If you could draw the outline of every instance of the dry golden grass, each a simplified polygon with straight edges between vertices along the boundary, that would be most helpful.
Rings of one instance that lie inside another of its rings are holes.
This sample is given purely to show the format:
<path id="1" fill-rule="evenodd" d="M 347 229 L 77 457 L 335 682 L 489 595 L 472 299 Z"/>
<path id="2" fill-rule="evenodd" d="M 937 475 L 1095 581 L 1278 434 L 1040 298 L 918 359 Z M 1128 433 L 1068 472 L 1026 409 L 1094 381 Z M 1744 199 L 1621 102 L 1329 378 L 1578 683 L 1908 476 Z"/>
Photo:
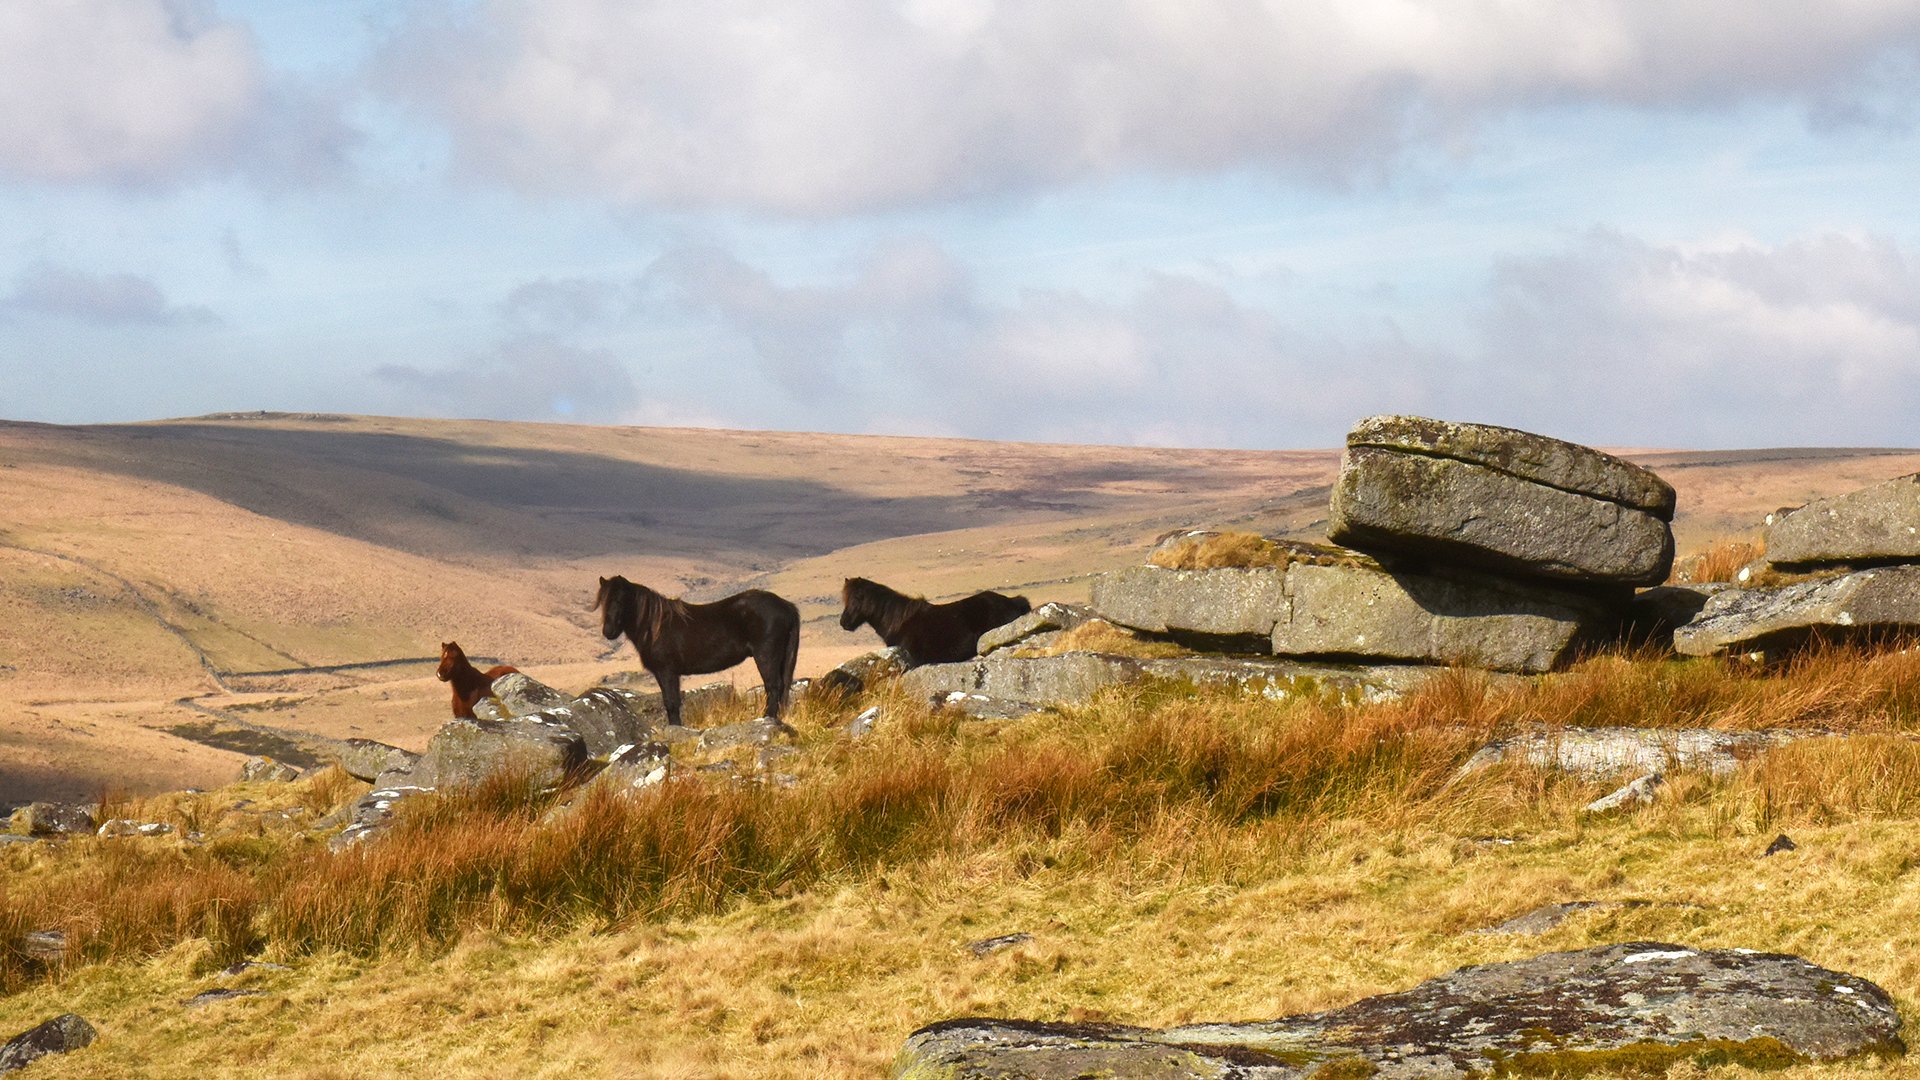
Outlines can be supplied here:
<path id="1" fill-rule="evenodd" d="M 1323 566 L 1338 565 L 1379 569 L 1379 563 L 1363 553 L 1326 544 L 1291 540 L 1271 540 L 1258 534 L 1241 531 L 1229 531 L 1186 538 L 1155 550 L 1149 557 L 1149 564 L 1171 569 L 1188 570 L 1232 568 L 1283 568 L 1294 563 L 1310 563 Z"/>
<path id="2" fill-rule="evenodd" d="M 964 722 L 886 692 L 856 702 L 800 702 L 805 765 L 792 789 L 699 775 L 633 797 L 591 796 L 556 814 L 529 786 L 505 781 L 418 807 L 386 841 L 336 857 L 297 829 L 234 830 L 219 842 L 77 840 L 60 850 L 11 851 L 0 926 L 7 948 L 49 920 L 87 929 L 83 960 L 0 998 L 0 1033 L 72 1007 L 104 1031 L 95 1048 L 33 1066 L 45 1077 L 355 1077 L 879 1077 L 915 1026 L 966 1013 L 1148 1024 L 1271 1016 L 1331 1007 L 1455 968 L 1603 941 L 1645 939 L 1790 951 L 1879 982 L 1909 1010 L 1920 996 L 1920 743 L 1913 740 L 1920 657 L 1830 650 L 1780 670 L 1605 655 L 1519 691 L 1455 670 L 1400 704 L 1280 701 L 1165 686 L 1109 691 L 1082 707 L 1018 722 Z M 1678 773 L 1654 807 L 1608 819 L 1579 812 L 1609 784 L 1507 764 L 1450 784 L 1456 766 L 1487 738 L 1537 723 L 1827 727 L 1853 737 L 1803 740 L 1754 762 L 1731 781 Z M 1652 906 L 1587 911 L 1540 938 L 1470 934 L 1547 902 L 1640 898 Z M 221 829 L 239 788 L 137 806 Z M 335 777 L 285 787 L 280 806 L 326 808 L 357 789 Z M 872 737 L 847 741 L 838 723 L 871 702 L 885 717 Z M 978 959 L 961 945 L 1018 930 L 1033 941 Z M 259 994 L 188 1010 L 178 1002 L 216 985 Z M 216 974 L 245 950 L 292 968 Z M 1820 1076 L 1911 1072 L 1903 1063 L 1821 1069 Z M 1757 857 L 1784 830 L 1800 850 Z"/>
<path id="3" fill-rule="evenodd" d="M 1287 565 L 1288 555 L 1282 547 L 1255 533 L 1229 531 L 1184 541 L 1155 552 L 1150 559 L 1150 564 L 1172 569 L 1207 569 L 1237 567 L 1275 567 Z"/>
<path id="4" fill-rule="evenodd" d="M 1146 659 L 1192 655 L 1191 651 L 1175 643 L 1157 640 L 1117 626 L 1103 619 L 1092 619 L 1076 627 L 1063 631 L 1043 646 L 1017 650 L 1014 655 L 1024 657 L 1052 656 L 1075 651 L 1088 651 Z"/>
<path id="5" fill-rule="evenodd" d="M 1740 569 L 1765 556 L 1764 542 L 1725 539 L 1714 540 L 1689 556 L 1676 561 L 1669 583 L 1734 582 Z"/>

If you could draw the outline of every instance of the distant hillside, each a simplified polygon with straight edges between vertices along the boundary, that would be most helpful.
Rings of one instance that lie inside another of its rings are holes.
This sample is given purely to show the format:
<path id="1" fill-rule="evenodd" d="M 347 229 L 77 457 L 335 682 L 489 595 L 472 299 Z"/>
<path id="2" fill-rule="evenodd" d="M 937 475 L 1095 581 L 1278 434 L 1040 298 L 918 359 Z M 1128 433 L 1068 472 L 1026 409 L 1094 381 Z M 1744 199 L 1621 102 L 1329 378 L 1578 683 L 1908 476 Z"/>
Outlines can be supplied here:
<path id="1" fill-rule="evenodd" d="M 1087 577 L 1137 559 L 1157 535 L 1203 525 L 1310 536 L 1320 527 L 1339 452 L 1190 450 L 991 443 L 971 440 L 265 414 L 79 427 L 0 422 L 0 707 L 0 802 L 54 787 L 77 790 L 110 782 L 178 787 L 225 775 L 239 756 L 168 735 L 211 710 L 246 708 L 278 725 L 420 743 L 445 717 L 428 661 L 445 639 L 562 684 L 638 663 L 600 638 L 590 604 L 597 576 L 618 573 L 697 600 L 760 584 L 795 599 L 807 619 L 800 673 L 812 675 L 877 642 L 836 626 L 839 581 L 856 573 L 938 599 L 993 586 L 1042 599 L 1084 599 Z M 1767 511 L 1920 469 L 1920 450 L 1630 451 L 1681 490 L 1676 531 L 1682 552 L 1720 535 L 1746 534 Z"/>

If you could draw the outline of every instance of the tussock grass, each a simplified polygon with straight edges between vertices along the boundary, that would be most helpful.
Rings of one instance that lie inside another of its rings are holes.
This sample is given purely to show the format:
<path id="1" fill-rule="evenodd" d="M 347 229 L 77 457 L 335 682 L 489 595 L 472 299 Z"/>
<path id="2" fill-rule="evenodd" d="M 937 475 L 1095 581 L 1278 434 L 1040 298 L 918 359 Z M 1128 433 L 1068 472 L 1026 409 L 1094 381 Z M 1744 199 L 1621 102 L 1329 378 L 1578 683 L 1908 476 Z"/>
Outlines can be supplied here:
<path id="1" fill-rule="evenodd" d="M 1063 631 L 1042 647 L 1019 649 L 1014 655 L 1025 657 L 1052 656 L 1074 651 L 1088 651 L 1146 659 L 1175 657 L 1192 655 L 1192 651 L 1172 642 L 1156 640 L 1135 632 L 1124 629 L 1102 619 L 1092 619 L 1078 626 Z"/>
<path id="2" fill-rule="evenodd" d="M 1267 567 L 1284 567 L 1289 561 L 1288 551 L 1257 534 L 1241 531 L 1227 531 L 1197 539 L 1189 539 L 1155 552 L 1150 558 L 1150 564 L 1172 569 L 1199 569 Z"/>
<path id="3" fill-rule="evenodd" d="M 1113 689 L 1080 706 L 1021 721 L 967 722 L 884 689 L 851 702 L 801 701 L 793 713 L 807 751 L 795 787 L 696 772 L 640 793 L 545 793 L 521 776 L 414 803 L 384 840 L 336 855 L 298 829 L 239 828 L 232 804 L 267 785 L 130 803 L 128 816 L 167 812 L 210 828 L 206 842 L 74 840 L 63 848 L 11 851 L 0 906 L 0 980 L 22 1001 L 42 992 L 125 1019 L 87 1076 L 401 1075 L 430 1064 L 447 1075 L 878 1076 L 909 1029 L 966 1012 L 1157 1024 L 1323 1009 L 1467 964 L 1627 938 L 1789 949 L 1920 994 L 1920 947 L 1882 955 L 1876 928 L 1920 925 L 1907 875 L 1920 834 L 1920 742 L 1912 738 L 1920 685 L 1917 654 L 1829 648 L 1782 667 L 1603 654 L 1567 673 L 1518 684 L 1459 668 L 1399 703 L 1268 699 L 1169 683 Z M 1794 726 L 1849 732 L 1851 739 L 1806 739 L 1759 758 L 1730 780 L 1675 774 L 1655 807 L 1605 820 L 1579 811 L 1613 784 L 1508 763 L 1456 780 L 1457 766 L 1486 740 L 1538 724 Z M 186 996 L 243 954 L 291 962 L 299 973 L 244 975 L 267 994 L 215 1007 L 247 1020 L 244 1048 L 206 1011 L 150 1022 L 133 986 Z M 1625 897 L 1668 899 L 1682 906 L 1594 912 L 1539 940 L 1467 935 L 1545 902 Z M 274 789 L 275 809 L 331 810 L 365 787 L 322 776 Z M 26 929 L 66 928 L 70 960 L 63 970 L 38 970 L 18 947 Z M 958 945 L 1018 929 L 1036 941 L 979 960 Z M 838 728 L 869 703 L 883 707 L 875 734 L 849 741 Z M 1756 863 L 1768 839 L 1790 829 L 1804 850 Z M 370 1052 L 387 1055 L 348 1074 L 311 1065 Z M 165 1044 L 167 1070 L 127 1048 Z"/>
<path id="4" fill-rule="evenodd" d="M 1689 556 L 1676 561 L 1669 583 L 1734 582 L 1740 569 L 1765 556 L 1764 542 L 1721 538 L 1712 541 Z"/>

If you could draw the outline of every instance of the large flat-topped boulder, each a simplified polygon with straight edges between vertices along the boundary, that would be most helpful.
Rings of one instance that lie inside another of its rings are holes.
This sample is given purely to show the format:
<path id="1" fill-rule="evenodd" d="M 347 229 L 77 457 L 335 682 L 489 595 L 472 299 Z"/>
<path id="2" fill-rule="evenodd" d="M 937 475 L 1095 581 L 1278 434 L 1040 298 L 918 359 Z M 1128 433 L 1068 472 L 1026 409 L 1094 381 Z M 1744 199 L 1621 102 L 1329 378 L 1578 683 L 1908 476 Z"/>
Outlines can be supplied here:
<path id="1" fill-rule="evenodd" d="M 1090 605 L 1107 620 L 1135 629 L 1174 636 L 1232 640 L 1283 656 L 1336 658 L 1411 663 L 1465 663 L 1500 671 L 1539 673 L 1564 665 L 1587 641 L 1612 631 L 1618 619 L 1614 606 L 1598 598 L 1549 586 L 1472 573 L 1422 574 L 1371 569 L 1364 566 L 1294 563 L 1283 569 L 1173 570 L 1150 566 L 1129 567 L 1094 580 Z"/>
<path id="2" fill-rule="evenodd" d="M 1920 474 L 1912 474 L 1833 498 L 1819 500 L 1774 519 L 1765 536 L 1766 559 L 1771 563 L 1795 569 L 1808 569 L 1822 565 L 1920 562 Z"/>
<path id="3" fill-rule="evenodd" d="M 1524 480 L 1642 510 L 1670 522 L 1677 504 L 1674 488 L 1650 470 L 1589 447 L 1506 427 L 1444 421 L 1406 415 L 1380 415 L 1359 420 L 1348 433 L 1346 446 L 1376 448 L 1451 459 L 1486 466 Z"/>
<path id="4" fill-rule="evenodd" d="M 1650 471 L 1585 447 L 1502 428 L 1441 422 L 1409 417 L 1377 417 L 1363 421 L 1352 430 L 1330 501 L 1329 537 L 1336 543 L 1367 551 L 1477 567 L 1511 575 L 1579 583 L 1622 586 L 1656 585 L 1671 571 L 1673 490 Z"/>
<path id="5" fill-rule="evenodd" d="M 1378 1080 L 1454 1080 L 1487 1075 L 1576 1075 L 1591 1071 L 1657 1074 L 1682 1061 L 1769 1067 L 1903 1053 L 1898 1008 L 1876 984 L 1787 955 L 1634 942 L 1459 969 L 1403 992 L 1368 998 L 1337 1010 L 1267 1021 L 1197 1024 L 1165 1029 L 973 1019 L 934 1024 L 910 1035 L 896 1060 L 895 1080 L 1065 1080 L 1089 1076 L 1263 1080 L 1374 1077 Z"/>
<path id="6" fill-rule="evenodd" d="M 1895 566 L 1867 570 L 1775 588 L 1727 589 L 1711 595 L 1695 620 L 1673 631 L 1674 650 L 1687 655 L 1703 656 L 1724 652 L 1761 652 L 1781 655 L 1817 638 L 1832 640 L 1867 640 L 1893 633 L 1920 630 L 1920 566 Z"/>

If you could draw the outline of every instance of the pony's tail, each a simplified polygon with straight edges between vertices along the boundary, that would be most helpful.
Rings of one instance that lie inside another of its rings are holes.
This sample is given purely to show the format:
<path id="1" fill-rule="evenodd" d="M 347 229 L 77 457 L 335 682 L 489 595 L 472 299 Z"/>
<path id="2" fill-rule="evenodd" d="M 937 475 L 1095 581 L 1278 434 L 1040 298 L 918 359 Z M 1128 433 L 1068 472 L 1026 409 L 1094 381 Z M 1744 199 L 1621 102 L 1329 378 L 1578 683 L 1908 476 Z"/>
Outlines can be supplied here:
<path id="1" fill-rule="evenodd" d="M 787 684 L 791 686 L 797 666 L 797 662 L 800 640 L 799 628 L 796 622 L 793 633 L 789 636 L 786 649 L 784 679 Z"/>

